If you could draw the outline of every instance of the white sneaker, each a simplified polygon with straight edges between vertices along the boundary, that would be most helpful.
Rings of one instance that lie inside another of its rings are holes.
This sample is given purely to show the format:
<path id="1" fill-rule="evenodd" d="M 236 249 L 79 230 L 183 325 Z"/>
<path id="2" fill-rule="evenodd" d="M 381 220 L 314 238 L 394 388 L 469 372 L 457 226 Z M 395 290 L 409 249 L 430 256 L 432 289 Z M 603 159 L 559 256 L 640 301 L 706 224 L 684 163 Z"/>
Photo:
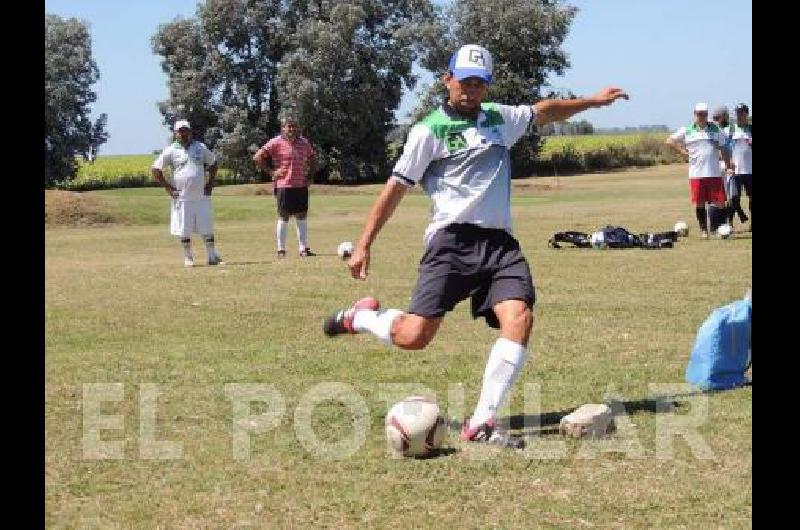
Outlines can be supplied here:
<path id="1" fill-rule="evenodd" d="M 193 257 L 189 256 L 185 256 L 184 259 L 184 267 L 190 268 L 194 266 L 194 261 Z"/>

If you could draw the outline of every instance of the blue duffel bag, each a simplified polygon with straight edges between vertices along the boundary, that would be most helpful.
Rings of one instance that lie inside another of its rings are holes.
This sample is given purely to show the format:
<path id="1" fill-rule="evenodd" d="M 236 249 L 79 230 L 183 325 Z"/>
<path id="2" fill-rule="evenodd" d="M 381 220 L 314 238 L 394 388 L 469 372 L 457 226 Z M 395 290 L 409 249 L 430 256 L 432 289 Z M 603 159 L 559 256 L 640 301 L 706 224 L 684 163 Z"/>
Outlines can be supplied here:
<path id="1" fill-rule="evenodd" d="M 747 298 L 729 304 L 714 310 L 699 329 L 686 371 L 685 377 L 687 382 L 704 390 L 719 390 L 733 388 L 750 382 L 745 373 L 751 365 L 751 346 L 752 304 L 749 294 Z"/>

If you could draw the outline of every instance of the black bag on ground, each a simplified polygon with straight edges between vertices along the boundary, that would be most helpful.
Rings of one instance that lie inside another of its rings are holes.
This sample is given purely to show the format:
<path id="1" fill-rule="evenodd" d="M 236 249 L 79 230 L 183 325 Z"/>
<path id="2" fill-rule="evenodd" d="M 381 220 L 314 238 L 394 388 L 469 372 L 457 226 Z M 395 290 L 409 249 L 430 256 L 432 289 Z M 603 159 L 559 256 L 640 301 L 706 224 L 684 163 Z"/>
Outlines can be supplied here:
<path id="1" fill-rule="evenodd" d="M 548 244 L 551 248 L 559 249 L 562 247 L 557 243 L 569 243 L 579 248 L 591 248 L 591 243 L 588 234 L 576 231 L 567 231 L 563 232 L 557 232 L 549 239 Z"/>

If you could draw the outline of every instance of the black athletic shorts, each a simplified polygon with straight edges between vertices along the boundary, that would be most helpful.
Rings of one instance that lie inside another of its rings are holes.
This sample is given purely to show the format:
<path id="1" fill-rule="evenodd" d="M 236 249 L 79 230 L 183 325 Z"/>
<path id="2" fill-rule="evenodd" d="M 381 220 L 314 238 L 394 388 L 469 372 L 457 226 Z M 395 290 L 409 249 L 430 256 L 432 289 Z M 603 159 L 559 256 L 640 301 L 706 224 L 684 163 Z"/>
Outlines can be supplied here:
<path id="1" fill-rule="evenodd" d="M 535 302 L 535 293 L 530 269 L 516 239 L 503 229 L 489 229 L 470 224 L 451 224 L 435 233 L 420 261 L 418 269 L 419 275 L 408 312 L 429 318 L 437 318 L 452 310 L 456 304 L 467 298 L 471 298 L 471 309 L 473 318 L 484 317 L 489 326 L 499 329 L 499 322 L 492 307 L 502 301 L 512 299 L 523 300 L 531 309 Z"/>
<path id="2" fill-rule="evenodd" d="M 309 196 L 307 187 L 301 188 L 274 188 L 274 192 L 276 199 L 278 212 L 281 217 L 285 217 L 308 211 L 308 203 Z"/>

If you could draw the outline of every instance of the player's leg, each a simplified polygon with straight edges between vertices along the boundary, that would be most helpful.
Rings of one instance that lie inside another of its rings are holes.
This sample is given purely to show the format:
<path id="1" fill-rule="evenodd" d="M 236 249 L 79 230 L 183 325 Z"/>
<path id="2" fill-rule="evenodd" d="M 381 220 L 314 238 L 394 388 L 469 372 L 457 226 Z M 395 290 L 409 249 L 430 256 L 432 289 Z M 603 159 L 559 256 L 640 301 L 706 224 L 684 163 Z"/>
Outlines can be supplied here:
<path id="1" fill-rule="evenodd" d="M 385 342 L 406 349 L 416 350 L 426 347 L 438 330 L 444 315 L 460 301 L 466 298 L 475 287 L 476 278 L 472 271 L 476 265 L 469 259 L 464 258 L 469 255 L 471 242 L 466 243 L 455 234 L 457 229 L 448 227 L 434 236 L 420 262 L 418 278 L 408 312 L 392 309 L 378 311 L 378 301 L 371 298 L 361 299 L 347 309 L 340 310 L 326 319 L 324 326 L 325 333 L 330 336 L 346 333 L 369 332 Z"/>
<path id="2" fill-rule="evenodd" d="M 720 225 L 724 224 L 726 219 L 724 182 L 722 177 L 711 177 L 703 179 L 704 195 L 704 199 L 709 202 L 707 204 L 709 219 L 709 230 L 715 234 Z"/>
<path id="3" fill-rule="evenodd" d="M 309 203 L 309 191 L 307 187 L 302 188 L 295 188 L 291 190 L 292 195 L 291 206 L 291 210 L 295 217 L 299 253 L 302 258 L 317 255 L 311 251 L 308 245 L 308 229 L 307 218 Z"/>
<path id="4" fill-rule="evenodd" d="M 470 420 L 470 427 L 474 428 L 496 418 L 497 412 L 522 369 L 528 356 L 527 340 L 532 328 L 533 318 L 531 310 L 524 301 L 516 300 L 509 300 L 496 305 L 496 311 L 501 327 L 501 335 L 491 348 L 484 373 L 482 389 L 475 411 Z"/>
<path id="5" fill-rule="evenodd" d="M 344 333 L 353 333 L 368 332 L 387 344 L 396 346 L 402 349 L 415 350 L 423 349 L 432 340 L 439 328 L 442 318 L 429 318 L 395 309 L 380 310 L 379 303 L 373 298 L 367 297 L 356 301 L 350 308 L 341 310 L 330 317 L 325 321 L 324 331 L 327 335 L 332 336 Z"/>
<path id="6" fill-rule="evenodd" d="M 178 237 L 183 250 L 184 266 L 189 267 L 194 266 L 194 258 L 191 245 L 191 230 L 193 225 L 189 224 L 188 214 L 185 202 L 173 199 L 171 207 L 170 224 L 170 233 Z"/>
<path id="7" fill-rule="evenodd" d="M 465 440 L 480 441 L 490 438 L 494 430 L 497 413 L 522 370 L 529 355 L 527 345 L 533 325 L 532 307 L 535 302 L 535 292 L 529 266 L 512 237 L 514 248 L 508 250 L 502 259 L 501 266 L 495 274 L 488 289 L 473 294 L 473 316 L 485 316 L 488 325 L 500 329 L 500 336 L 490 350 L 484 374 L 481 393 L 473 415 L 462 429 L 461 437 Z"/>
<path id="8" fill-rule="evenodd" d="M 738 216 L 741 223 L 747 222 L 748 218 L 741 206 L 741 201 L 742 181 L 739 175 L 733 175 L 731 178 L 732 182 L 732 186 L 735 196 L 732 202 L 733 210 L 731 214 L 731 221 L 735 212 Z"/>
<path id="9" fill-rule="evenodd" d="M 695 209 L 696 216 L 701 232 L 701 237 L 706 238 L 708 237 L 708 227 L 705 203 L 704 197 L 702 195 L 701 183 L 702 179 L 693 179 L 689 178 L 690 192 L 690 199 Z"/>
<path id="10" fill-rule="evenodd" d="M 217 265 L 221 263 L 221 258 L 218 253 L 215 246 L 213 219 L 213 213 L 210 196 L 205 196 L 199 201 L 197 201 L 195 215 L 197 231 L 202 235 L 206 250 L 208 265 Z"/>
<path id="11" fill-rule="evenodd" d="M 740 179 L 742 186 L 743 186 L 748 197 L 748 210 L 750 214 L 750 224 L 748 228 L 749 231 L 752 231 L 752 174 L 743 174 L 736 177 Z"/>
<path id="12" fill-rule="evenodd" d="M 286 209 L 286 194 L 287 188 L 275 188 L 274 192 L 276 200 L 277 214 L 278 216 L 276 226 L 277 252 L 278 257 L 285 257 L 286 253 L 286 238 L 289 216 L 289 214 Z"/>

